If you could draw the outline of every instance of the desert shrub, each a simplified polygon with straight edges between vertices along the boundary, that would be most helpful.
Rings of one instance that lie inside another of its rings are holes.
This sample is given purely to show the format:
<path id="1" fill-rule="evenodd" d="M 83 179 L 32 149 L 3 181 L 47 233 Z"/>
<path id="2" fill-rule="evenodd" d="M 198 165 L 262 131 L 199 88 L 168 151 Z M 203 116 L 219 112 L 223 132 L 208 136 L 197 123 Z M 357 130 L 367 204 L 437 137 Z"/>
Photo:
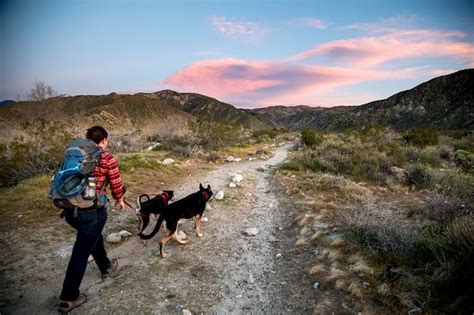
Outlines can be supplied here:
<path id="1" fill-rule="evenodd" d="M 124 156 L 119 157 L 119 164 L 120 170 L 125 172 L 130 171 L 136 169 L 149 169 L 158 170 L 164 167 L 161 163 L 155 160 L 147 159 L 142 156 L 138 154 L 132 154 L 134 155 L 122 157 Z"/>
<path id="2" fill-rule="evenodd" d="M 202 154 L 202 150 L 200 146 L 198 145 L 190 145 L 192 144 L 184 146 L 177 145 L 173 146 L 171 151 L 178 156 L 185 157 L 197 157 Z"/>
<path id="3" fill-rule="evenodd" d="M 474 154 L 468 151 L 462 150 L 457 150 L 454 155 L 454 159 L 456 166 L 466 173 L 472 171 L 474 168 Z"/>
<path id="4" fill-rule="evenodd" d="M 432 177 L 428 169 L 424 166 L 419 164 L 416 164 L 407 169 L 408 172 L 406 177 L 406 181 L 407 185 L 416 187 L 416 188 L 420 189 L 424 188 L 428 188 L 432 186 Z"/>
<path id="5" fill-rule="evenodd" d="M 429 145 L 434 145 L 438 144 L 438 142 L 439 136 L 437 131 L 431 129 L 427 129 L 415 128 L 417 129 L 412 129 L 406 132 L 403 136 L 403 138 L 406 142 L 407 143 L 422 147 Z"/>
<path id="6" fill-rule="evenodd" d="M 288 132 L 288 130 L 284 128 L 265 128 L 267 129 L 262 129 L 256 130 L 252 133 L 252 137 L 260 139 L 265 138 L 273 139 L 278 135 L 283 133 Z"/>
<path id="7" fill-rule="evenodd" d="M 303 143 L 307 146 L 310 147 L 321 144 L 323 140 L 322 136 L 318 134 L 314 128 L 309 126 L 306 127 L 305 126 L 301 132 L 301 135 Z"/>
<path id="8" fill-rule="evenodd" d="M 398 210 L 386 204 L 378 204 L 366 199 L 359 202 L 355 202 L 346 209 L 338 211 L 335 216 L 336 222 L 343 227 L 349 237 L 353 239 L 378 260 L 387 261 L 394 263 L 400 260 L 404 261 L 408 258 L 416 244 L 416 238 L 413 227 L 409 227 L 407 223 L 400 214 Z"/>
<path id="9" fill-rule="evenodd" d="M 208 148 L 216 150 L 221 147 L 242 142 L 243 139 L 247 137 L 243 129 L 240 125 L 227 123 L 209 119 L 209 120 L 199 119 L 191 125 L 193 133 L 192 140 L 187 144 L 197 144 L 205 148 Z"/>
<path id="10" fill-rule="evenodd" d="M 446 196 L 451 197 L 455 197 L 461 199 L 465 204 L 469 204 L 470 206 L 474 206 L 474 178 L 468 174 L 453 170 L 445 171 L 434 174 L 434 180 L 436 183 L 435 187 L 435 191 Z"/>
<path id="11" fill-rule="evenodd" d="M 47 123 L 41 120 L 31 122 L 23 123 L 22 128 L 27 133 L 27 137 L 16 139 L 8 143 L 4 143 L 0 144 L 0 163 L 2 166 L 0 169 L 0 187 L 10 186 L 35 175 L 48 173 L 58 167 L 63 158 L 65 145 L 73 138 L 70 134 L 66 132 L 61 124 L 55 122 L 51 123 Z"/>
<path id="12" fill-rule="evenodd" d="M 456 138 L 449 143 L 454 147 L 454 151 L 459 150 L 464 150 L 472 152 L 474 152 L 474 133 L 471 131 L 465 131 L 464 136 L 460 138 Z"/>
<path id="13" fill-rule="evenodd" d="M 437 222 L 441 224 L 446 224 L 451 222 L 456 218 L 471 214 L 472 210 L 470 206 L 464 202 L 461 198 L 454 196 L 449 196 L 438 193 L 433 193 L 428 199 L 423 212 L 424 217 L 429 220 Z"/>
<path id="14" fill-rule="evenodd" d="M 216 151 L 211 151 L 213 152 L 209 152 L 206 157 L 205 156 L 206 161 L 211 162 L 215 162 L 219 160 L 220 158 L 220 156 L 218 152 Z"/>
<path id="15" fill-rule="evenodd" d="M 438 147 L 438 154 L 440 158 L 444 160 L 449 161 L 453 160 L 454 156 L 453 150 L 450 146 L 446 145 L 441 145 L 439 146 Z"/>
<path id="16" fill-rule="evenodd" d="M 295 171 L 300 171 L 300 170 L 302 167 L 301 163 L 297 160 L 295 159 L 293 159 L 289 161 L 281 164 L 280 169 L 284 170 Z"/>
<path id="17" fill-rule="evenodd" d="M 451 313 L 472 313 L 474 310 L 474 304 L 472 297 L 474 294 L 474 288 L 471 283 L 474 283 L 474 272 L 472 268 L 472 261 L 474 261 L 474 215 L 468 215 L 456 219 L 452 222 L 446 225 L 436 225 L 432 228 L 428 228 L 423 234 L 420 244 L 426 248 L 430 254 L 420 267 L 425 267 L 428 274 L 427 281 L 431 287 L 430 296 L 425 297 L 435 310 L 436 309 Z"/>

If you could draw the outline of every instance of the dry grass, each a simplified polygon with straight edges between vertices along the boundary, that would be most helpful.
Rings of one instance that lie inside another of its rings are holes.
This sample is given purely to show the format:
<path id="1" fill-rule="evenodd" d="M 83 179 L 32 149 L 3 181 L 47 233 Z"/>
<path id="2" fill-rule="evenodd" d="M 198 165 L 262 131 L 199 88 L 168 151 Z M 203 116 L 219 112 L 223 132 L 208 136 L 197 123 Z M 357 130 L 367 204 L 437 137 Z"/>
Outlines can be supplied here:
<path id="1" fill-rule="evenodd" d="M 325 264 L 320 263 L 315 265 L 309 270 L 309 273 L 315 275 L 313 274 L 317 274 L 326 273 L 327 272 L 327 268 Z"/>

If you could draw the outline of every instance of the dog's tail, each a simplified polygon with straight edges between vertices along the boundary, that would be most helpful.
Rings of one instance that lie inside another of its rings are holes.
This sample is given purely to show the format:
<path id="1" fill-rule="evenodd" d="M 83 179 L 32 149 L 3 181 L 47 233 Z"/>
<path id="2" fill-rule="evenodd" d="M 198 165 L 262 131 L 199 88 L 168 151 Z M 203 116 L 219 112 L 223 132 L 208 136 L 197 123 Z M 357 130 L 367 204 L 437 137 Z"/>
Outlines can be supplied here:
<path id="1" fill-rule="evenodd" d="M 140 238 L 145 240 L 150 239 L 155 236 L 158 232 L 164 220 L 164 218 L 163 214 L 161 214 L 158 219 L 155 226 L 154 230 L 148 235 L 144 235 L 142 232 L 144 231 L 142 231 L 137 234 L 141 237 Z"/>

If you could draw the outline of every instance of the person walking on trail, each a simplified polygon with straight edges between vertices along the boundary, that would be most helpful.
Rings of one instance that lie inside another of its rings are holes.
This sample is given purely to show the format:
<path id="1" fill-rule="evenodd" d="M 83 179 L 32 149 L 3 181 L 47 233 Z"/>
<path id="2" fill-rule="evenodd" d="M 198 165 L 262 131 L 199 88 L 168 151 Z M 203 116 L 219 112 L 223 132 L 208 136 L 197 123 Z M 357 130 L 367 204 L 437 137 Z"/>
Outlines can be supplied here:
<path id="1" fill-rule="evenodd" d="M 124 189 L 116 158 L 110 153 L 105 151 L 108 146 L 108 134 L 106 130 L 99 126 L 95 126 L 87 130 L 86 138 L 95 142 L 98 148 L 103 151 L 100 155 L 94 170 L 93 174 L 96 180 L 96 190 L 98 198 L 93 207 L 82 209 L 68 209 L 64 210 L 64 215 L 67 223 L 77 230 L 77 234 L 76 239 L 66 273 L 60 298 L 59 311 L 65 313 L 83 304 L 87 298 L 85 294 L 80 294 L 79 288 L 83 278 L 87 265 L 89 256 L 92 255 L 104 279 L 109 277 L 116 272 L 118 265 L 118 260 L 114 259 L 110 260 L 105 250 L 102 232 L 107 219 L 107 207 L 106 209 L 107 198 L 105 194 L 105 188 L 109 183 L 112 196 L 120 207 L 120 211 L 124 209 Z"/>

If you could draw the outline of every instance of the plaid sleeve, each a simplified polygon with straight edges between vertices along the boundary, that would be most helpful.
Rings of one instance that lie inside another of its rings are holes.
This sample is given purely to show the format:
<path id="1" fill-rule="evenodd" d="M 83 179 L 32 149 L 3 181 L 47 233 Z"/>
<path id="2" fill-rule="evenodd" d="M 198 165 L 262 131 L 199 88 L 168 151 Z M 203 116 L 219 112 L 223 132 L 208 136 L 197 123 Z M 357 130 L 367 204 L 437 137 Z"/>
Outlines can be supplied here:
<path id="1" fill-rule="evenodd" d="M 117 200 L 121 198 L 122 197 L 124 193 L 124 189 L 122 180 L 118 166 L 118 163 L 116 159 L 113 155 L 109 153 L 106 160 L 107 162 L 107 171 L 106 176 L 109 182 L 113 198 Z"/>

